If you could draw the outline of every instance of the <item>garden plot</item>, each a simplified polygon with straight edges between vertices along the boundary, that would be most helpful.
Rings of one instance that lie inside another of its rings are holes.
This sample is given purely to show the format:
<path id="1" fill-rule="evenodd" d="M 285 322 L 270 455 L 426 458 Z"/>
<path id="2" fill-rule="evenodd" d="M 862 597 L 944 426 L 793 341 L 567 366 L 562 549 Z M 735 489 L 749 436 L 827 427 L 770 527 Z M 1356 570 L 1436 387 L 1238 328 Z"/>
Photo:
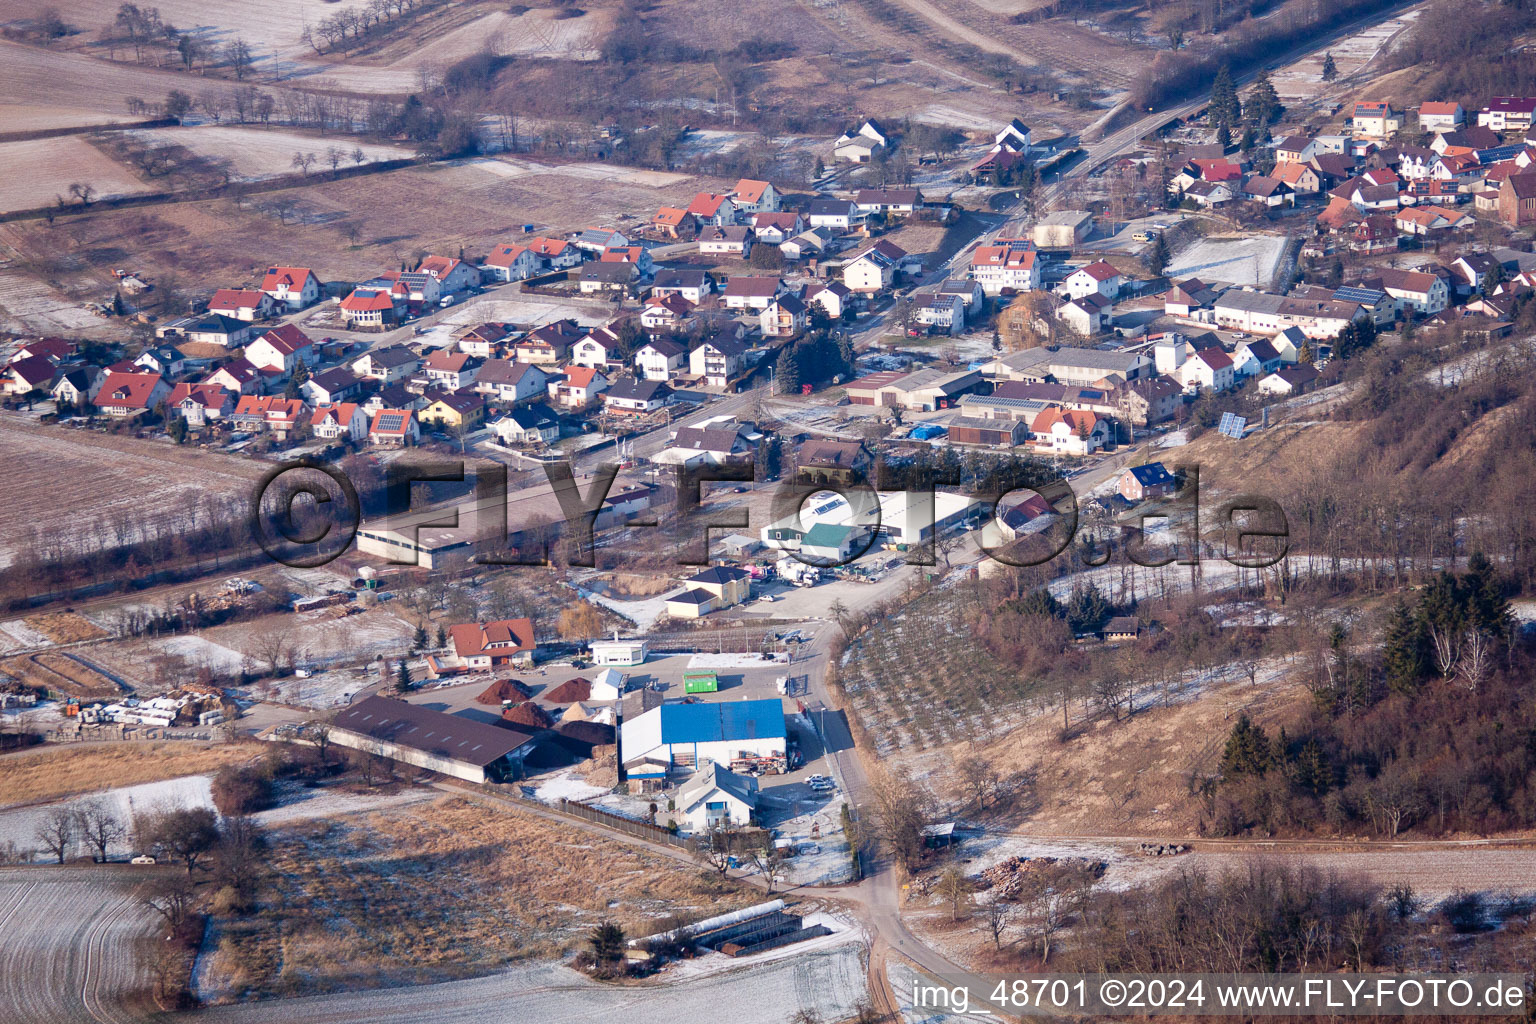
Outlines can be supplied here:
<path id="1" fill-rule="evenodd" d="M 1197 276 L 1203 280 L 1223 282 L 1238 286 L 1269 287 L 1277 270 L 1286 245 L 1286 239 L 1281 236 L 1256 235 L 1247 237 L 1211 237 L 1198 239 L 1174 255 L 1165 273 L 1170 279 Z"/>
<path id="2" fill-rule="evenodd" d="M 361 151 L 367 163 L 412 157 L 411 151 L 393 146 L 362 143 L 346 138 L 329 139 L 285 131 L 272 131 L 251 127 L 205 125 L 196 127 L 151 129 L 132 132 L 137 136 L 168 144 L 179 144 L 201 156 L 220 161 L 227 161 L 239 177 L 249 180 L 293 173 L 292 159 L 296 153 L 313 153 L 318 160 L 310 172 L 316 175 L 330 168 L 326 152 L 333 147 L 341 152 L 339 167 L 348 168 L 359 165 L 353 152 Z"/>
<path id="3" fill-rule="evenodd" d="M 62 195 L 66 202 L 73 202 L 68 193 L 69 184 L 76 182 L 90 184 L 99 198 L 145 191 L 147 187 L 124 167 L 100 151 L 80 135 L 0 143 L 0 164 L 8 171 L 0 180 L 0 210 L 26 209 L 53 204 Z"/>
<path id="4" fill-rule="evenodd" d="M 0 328 L 24 334 L 74 334 L 110 331 L 108 322 L 85 309 L 82 304 L 61 296 L 45 284 L 24 271 L 16 269 L 0 269 Z"/>

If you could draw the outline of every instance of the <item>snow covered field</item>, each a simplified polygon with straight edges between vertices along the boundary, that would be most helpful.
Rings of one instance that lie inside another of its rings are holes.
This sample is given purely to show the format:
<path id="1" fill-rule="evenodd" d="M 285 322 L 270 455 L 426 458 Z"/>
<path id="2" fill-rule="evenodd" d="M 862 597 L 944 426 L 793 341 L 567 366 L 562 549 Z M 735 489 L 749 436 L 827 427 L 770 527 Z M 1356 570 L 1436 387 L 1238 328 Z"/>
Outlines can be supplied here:
<path id="1" fill-rule="evenodd" d="M 1240 286 L 1269 287 L 1284 251 L 1286 239 L 1278 236 L 1256 235 L 1248 237 L 1217 237 L 1200 239 L 1175 254 L 1165 272 L 1170 279 L 1195 276 L 1207 281 L 1218 281 Z"/>
<path id="2" fill-rule="evenodd" d="M 135 814 L 180 806 L 211 806 L 210 776 L 198 775 L 114 789 L 65 801 L 64 806 L 77 807 L 88 801 L 102 800 L 124 821 L 131 821 Z M 45 804 L 17 808 L 0 812 L 0 847 L 14 846 L 19 853 L 34 852 L 40 859 L 48 856 L 42 843 L 37 840 L 35 830 L 57 805 Z M 120 844 L 109 852 L 120 854 L 127 852 L 127 846 Z"/>

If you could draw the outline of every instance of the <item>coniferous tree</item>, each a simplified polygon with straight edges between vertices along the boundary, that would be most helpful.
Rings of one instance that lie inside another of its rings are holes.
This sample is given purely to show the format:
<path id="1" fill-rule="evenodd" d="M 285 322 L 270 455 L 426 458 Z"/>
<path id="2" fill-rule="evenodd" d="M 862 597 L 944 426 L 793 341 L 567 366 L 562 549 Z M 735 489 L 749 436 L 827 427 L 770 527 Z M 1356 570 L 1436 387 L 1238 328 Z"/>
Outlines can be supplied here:
<path id="1" fill-rule="evenodd" d="M 427 629 L 424 623 L 419 623 L 413 636 L 412 647 L 412 651 L 421 651 L 427 648 L 429 641 L 429 637 Z"/>
<path id="2" fill-rule="evenodd" d="M 439 623 L 435 636 L 435 647 L 439 649 L 446 647 L 447 643 L 447 636 L 445 628 Z"/>
<path id="3" fill-rule="evenodd" d="M 1295 765 L 1295 782 L 1299 788 L 1315 797 L 1322 797 L 1332 788 L 1333 772 L 1330 762 L 1315 738 L 1310 738 L 1299 753 Z"/>
<path id="4" fill-rule="evenodd" d="M 1424 622 L 1412 612 L 1406 602 L 1399 600 L 1393 609 L 1387 625 L 1383 648 L 1383 664 L 1389 686 L 1399 692 L 1414 693 L 1429 670 L 1430 658 Z"/>
<path id="5" fill-rule="evenodd" d="M 399 661 L 395 684 L 396 692 L 402 694 L 410 690 L 413 682 L 406 658 L 402 657 Z"/>
<path id="6" fill-rule="evenodd" d="M 1321 76 L 1324 82 L 1333 82 L 1337 76 L 1337 67 L 1331 52 L 1326 53 L 1322 68 Z"/>
<path id="7" fill-rule="evenodd" d="M 1231 779 L 1241 775 L 1262 776 L 1272 765 L 1274 754 L 1265 730 L 1252 722 L 1247 713 L 1242 713 L 1229 736 L 1219 765 L 1222 779 Z"/>
<path id="8" fill-rule="evenodd" d="M 786 346 L 775 365 L 775 378 L 778 392 L 785 395 L 798 393 L 800 389 L 800 378 L 798 362 L 791 346 Z"/>

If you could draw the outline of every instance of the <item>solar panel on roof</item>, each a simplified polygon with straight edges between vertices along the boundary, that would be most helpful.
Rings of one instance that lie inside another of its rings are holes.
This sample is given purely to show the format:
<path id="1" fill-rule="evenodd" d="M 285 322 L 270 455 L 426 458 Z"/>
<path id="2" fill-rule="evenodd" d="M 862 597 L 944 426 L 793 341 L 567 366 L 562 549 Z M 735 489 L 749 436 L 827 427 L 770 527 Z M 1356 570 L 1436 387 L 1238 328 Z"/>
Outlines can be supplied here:
<path id="1" fill-rule="evenodd" d="M 404 416 L 400 414 L 386 414 L 381 416 L 379 425 L 381 430 L 396 430 L 401 429 L 404 421 Z"/>

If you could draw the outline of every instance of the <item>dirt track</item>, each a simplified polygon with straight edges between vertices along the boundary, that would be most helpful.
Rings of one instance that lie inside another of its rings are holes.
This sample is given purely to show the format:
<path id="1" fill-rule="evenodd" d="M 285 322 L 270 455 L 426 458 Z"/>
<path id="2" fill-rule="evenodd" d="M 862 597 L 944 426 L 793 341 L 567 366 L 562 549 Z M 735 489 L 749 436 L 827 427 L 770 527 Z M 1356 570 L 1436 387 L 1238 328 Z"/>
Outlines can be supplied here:
<path id="1" fill-rule="evenodd" d="M 12 1024 L 72 1024 L 76 1021 L 121 1024 L 136 1019 L 118 1006 L 124 994 L 147 983 L 146 973 L 135 963 L 131 942 L 153 927 L 153 914 L 130 893 L 136 876 L 125 868 L 32 867 L 0 869 L 0 978 L 0 1019 Z"/>

